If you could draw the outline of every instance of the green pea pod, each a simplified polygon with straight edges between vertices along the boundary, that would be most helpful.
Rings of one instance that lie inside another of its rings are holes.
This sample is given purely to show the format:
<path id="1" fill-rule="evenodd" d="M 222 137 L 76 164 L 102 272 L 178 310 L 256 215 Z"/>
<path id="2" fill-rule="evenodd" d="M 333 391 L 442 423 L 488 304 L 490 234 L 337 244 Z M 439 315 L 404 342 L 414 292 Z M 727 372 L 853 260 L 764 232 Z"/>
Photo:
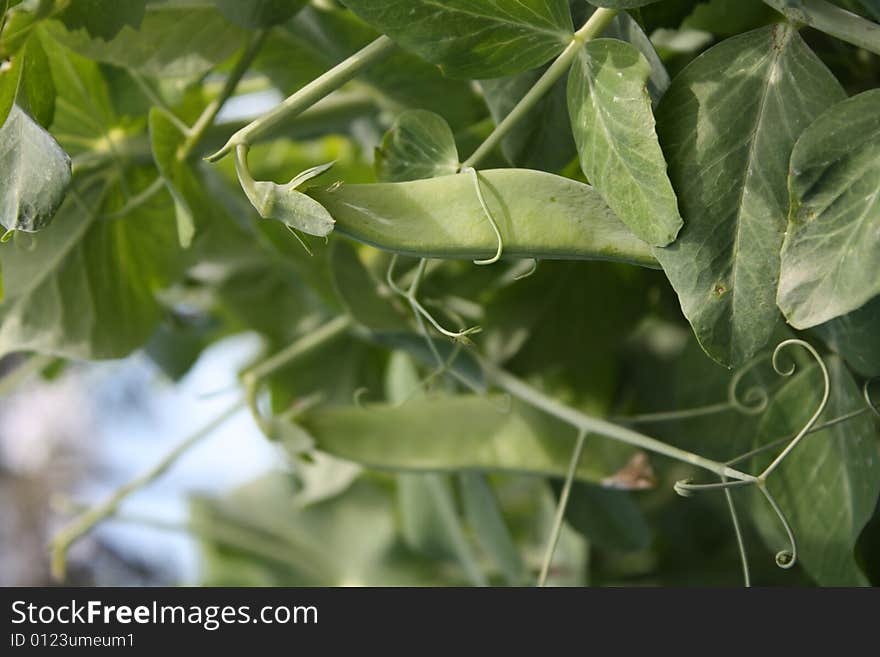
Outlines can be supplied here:
<path id="1" fill-rule="evenodd" d="M 307 192 L 330 212 L 336 222 L 336 230 L 358 241 L 386 250 L 419 257 L 474 259 L 488 257 L 497 251 L 498 240 L 482 209 L 470 175 L 460 174 L 430 179 L 393 183 L 338 185 L 325 188 L 311 188 Z M 620 261 L 652 268 L 658 267 L 649 245 L 637 238 L 614 214 L 591 186 L 545 172 L 521 169 L 499 169 L 479 172 L 481 188 L 502 236 L 505 256 L 550 259 L 590 259 Z"/>

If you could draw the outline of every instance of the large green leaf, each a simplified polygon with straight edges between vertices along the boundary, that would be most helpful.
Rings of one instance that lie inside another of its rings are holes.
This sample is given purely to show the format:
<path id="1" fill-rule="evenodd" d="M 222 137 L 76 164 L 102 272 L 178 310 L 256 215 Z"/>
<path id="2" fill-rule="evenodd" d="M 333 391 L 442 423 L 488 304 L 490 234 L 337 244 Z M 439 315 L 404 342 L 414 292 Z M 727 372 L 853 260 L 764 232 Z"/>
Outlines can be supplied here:
<path id="1" fill-rule="evenodd" d="M 92 38 L 85 29 L 68 30 L 60 22 L 51 23 L 51 33 L 70 48 L 89 58 L 123 67 L 145 74 L 166 77 L 193 77 L 203 74 L 233 54 L 243 42 L 246 32 L 228 21 L 214 7 L 171 3 L 148 4 L 142 21 L 136 30 L 126 23 L 112 39 Z"/>
<path id="2" fill-rule="evenodd" d="M 114 185 L 103 202 L 100 190 L 74 191 L 63 204 L 52 227 L 35 235 L 16 234 L 14 241 L 0 250 L 3 272 L 15 272 L 5 280 L 6 294 L 0 310 L 0 353 L 28 350 L 86 359 L 114 358 L 126 355 L 143 344 L 156 328 L 163 313 L 155 295 L 168 284 L 177 270 L 177 242 L 167 197 L 159 197 L 120 218 L 112 219 L 100 217 L 121 210 L 126 200 L 120 188 Z M 141 173 L 128 179 L 127 186 L 136 193 L 147 185 L 146 175 Z"/>
<path id="3" fill-rule="evenodd" d="M 0 131 L 0 222 L 6 229 L 33 232 L 43 229 L 49 224 L 63 200 L 71 177 L 70 159 L 51 136 L 15 104 Z"/>
<path id="4" fill-rule="evenodd" d="M 370 404 L 360 407 L 321 407 L 307 413 L 297 420 L 314 439 L 318 450 L 377 469 L 409 471 L 450 471 L 461 470 L 524 472 L 560 476 L 566 473 L 576 433 L 570 428 L 541 414 L 515 404 L 512 410 L 499 408 L 500 401 L 467 395 L 412 400 L 402 405 Z M 590 441 L 577 473 L 578 479 L 600 482 L 623 468 L 632 454 L 632 450 L 612 441 L 599 438 Z"/>
<path id="5" fill-rule="evenodd" d="M 451 77 L 474 78 L 489 78 L 509 75 L 540 66 L 561 52 L 571 38 L 573 28 L 567 0 L 522 0 L 515 3 L 501 3 L 488 0 L 452 0 L 441 3 L 430 0 L 347 0 L 346 5 L 364 20 L 392 38 L 403 47 L 440 66 Z"/>
<path id="6" fill-rule="evenodd" d="M 791 202 L 789 225 L 782 250 L 778 302 L 789 323 L 798 328 L 808 328 L 857 309 L 880 292 L 880 172 L 880 90 L 871 90 L 829 108 L 799 138 L 792 152 L 789 183 Z"/>
<path id="7" fill-rule="evenodd" d="M 470 175 L 460 174 L 410 182 L 344 185 L 324 189 L 314 188 L 308 191 L 335 218 L 337 231 L 368 244 L 414 256 L 472 259 L 491 256 L 497 249 L 497 239 L 481 206 Z M 591 186 L 544 172 L 516 169 L 482 170 L 479 175 L 482 192 L 503 237 L 505 255 L 542 258 L 619 260 L 651 267 L 654 263 L 649 246 L 633 235 L 615 216 Z"/>
<path id="8" fill-rule="evenodd" d="M 658 130 L 685 225 L 675 244 L 654 251 L 677 293 L 683 309 L 705 351 L 727 367 L 743 363 L 767 343 L 779 319 L 774 296 L 779 274 L 779 250 L 782 244 L 788 204 L 785 183 L 790 152 L 799 134 L 829 105 L 844 95 L 840 86 L 791 26 L 774 25 L 726 40 L 700 56 L 677 76 L 658 107 Z"/>
<path id="9" fill-rule="evenodd" d="M 800 564 L 821 586 L 859 585 L 867 583 L 854 558 L 853 551 L 856 540 L 873 512 L 880 492 L 880 457 L 874 420 L 865 414 L 806 437 L 769 478 L 766 483 L 790 521 L 797 540 Z M 819 370 L 815 366 L 796 375 L 773 399 L 761 423 L 757 443 L 764 444 L 780 437 L 793 436 L 814 412 L 822 393 L 822 382 Z M 828 362 L 831 378 L 831 397 L 821 422 L 865 407 L 860 391 L 840 360 L 834 358 Z M 778 520 L 760 495 L 754 494 L 754 504 L 759 528 L 772 549 L 786 549 L 785 538 Z M 756 467 L 766 466 L 771 456 L 759 458 Z"/>
<path id="10" fill-rule="evenodd" d="M 453 134 L 449 126 L 444 119 L 435 113 L 423 110 L 410 110 L 401 114 L 385 135 L 375 154 L 375 164 L 378 178 L 383 181 L 396 182 L 421 179 L 456 174 L 459 167 L 459 157 Z"/>
<path id="11" fill-rule="evenodd" d="M 612 39 L 599 39 L 588 43 L 579 53 L 569 78 L 568 103 L 573 132 L 579 151 L 581 168 L 614 212 L 638 237 L 655 246 L 665 246 L 674 240 L 682 224 L 678 211 L 676 197 L 666 171 L 666 164 L 656 135 L 647 84 L 651 76 L 651 66 L 637 48 L 623 41 Z"/>
<path id="12" fill-rule="evenodd" d="M 880 324 L 880 295 L 857 310 L 819 325 L 815 328 L 815 332 L 833 349 L 843 357 L 852 368 L 864 376 L 873 377 L 880 376 Z"/>

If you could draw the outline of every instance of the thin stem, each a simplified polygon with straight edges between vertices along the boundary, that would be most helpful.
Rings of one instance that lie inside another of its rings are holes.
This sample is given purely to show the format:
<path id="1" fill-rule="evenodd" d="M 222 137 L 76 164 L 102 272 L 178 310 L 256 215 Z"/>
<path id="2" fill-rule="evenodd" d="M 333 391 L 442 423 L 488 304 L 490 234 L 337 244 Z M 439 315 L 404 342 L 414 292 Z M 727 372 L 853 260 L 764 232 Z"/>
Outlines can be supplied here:
<path id="1" fill-rule="evenodd" d="M 61 581 L 65 575 L 67 554 L 71 546 L 103 520 L 115 514 L 120 505 L 127 497 L 158 479 L 186 452 L 246 406 L 243 400 L 239 400 L 219 415 L 175 447 L 152 468 L 118 489 L 102 503 L 86 511 L 74 519 L 59 531 L 51 541 L 51 568 L 53 576 Z"/>
<path id="2" fill-rule="evenodd" d="M 245 373 L 243 379 L 247 385 L 256 383 L 280 369 L 289 365 L 295 360 L 335 339 L 349 330 L 353 324 L 352 319 L 347 315 L 340 315 L 329 321 L 321 327 L 309 332 L 302 337 Z"/>
<path id="3" fill-rule="evenodd" d="M 581 457 L 587 433 L 582 428 L 578 433 L 576 444 L 569 465 L 564 485 L 558 501 L 553 525 L 544 557 L 538 581 L 538 587 L 544 587 L 546 582 L 561 532 L 564 520 L 564 516 L 577 470 Z"/>
<path id="4" fill-rule="evenodd" d="M 641 414 L 629 416 L 619 416 L 612 418 L 612 421 L 624 424 L 636 424 L 684 420 L 692 418 L 715 414 L 730 410 L 735 410 L 734 406 L 728 402 L 724 402 L 715 404 L 674 411 Z"/>
<path id="5" fill-rule="evenodd" d="M 871 52 L 880 55 L 880 25 L 859 16 L 824 0 L 762 0 L 768 5 L 783 14 L 791 21 L 804 24 Z"/>
<path id="6" fill-rule="evenodd" d="M 751 586 L 750 570 L 745 545 L 743 533 L 739 521 L 734 502 L 731 490 L 725 487 L 724 492 L 732 522 L 737 542 L 738 549 L 740 556 L 744 579 L 744 584 L 747 589 Z"/>
<path id="7" fill-rule="evenodd" d="M 468 167 L 474 167 L 492 151 L 510 131 L 549 91 L 553 86 L 568 70 L 575 57 L 584 45 L 603 31 L 617 14 L 618 10 L 603 8 L 598 8 L 589 19 L 573 36 L 572 40 L 529 91 L 497 126 L 489 136 L 461 166 L 462 171 Z"/>
<path id="8" fill-rule="evenodd" d="M 861 408 L 845 414 L 822 423 L 816 424 L 807 431 L 805 435 L 816 433 L 864 414 L 871 410 L 867 408 Z M 727 462 L 728 465 L 734 465 L 745 460 L 786 443 L 791 440 L 791 436 L 785 436 L 736 457 Z"/>
<path id="9" fill-rule="evenodd" d="M 684 497 L 689 497 L 695 492 L 710 490 L 728 490 L 732 488 L 752 485 L 757 482 L 754 480 L 739 480 L 729 481 L 726 477 L 722 477 L 722 481 L 713 483 L 703 484 L 694 484 L 687 480 L 677 481 L 674 486 L 675 492 Z"/>
<path id="10" fill-rule="evenodd" d="M 599 418 L 592 417 L 563 404 L 541 392 L 485 359 L 478 357 L 487 378 L 513 396 L 560 419 L 581 430 L 593 433 L 680 461 L 735 480 L 753 482 L 757 479 L 751 475 L 739 471 L 724 464 L 667 444 L 659 440 Z"/>
<path id="11" fill-rule="evenodd" d="M 241 56 L 228 76 L 220 93 L 207 106 L 193 125 L 188 131 L 186 140 L 177 151 L 177 158 L 181 161 L 186 160 L 203 137 L 228 99 L 232 96 L 241 79 L 247 71 L 263 44 L 268 34 L 268 30 L 264 29 L 255 33 L 250 40 Z"/>
<path id="12" fill-rule="evenodd" d="M 250 144 L 262 134 L 273 129 L 277 125 L 296 116 L 350 80 L 363 69 L 388 55 L 396 47 L 388 37 L 382 35 L 365 47 L 302 88 L 271 110 L 235 133 L 218 152 L 208 157 L 208 161 L 216 161 L 225 156 L 239 144 Z"/>

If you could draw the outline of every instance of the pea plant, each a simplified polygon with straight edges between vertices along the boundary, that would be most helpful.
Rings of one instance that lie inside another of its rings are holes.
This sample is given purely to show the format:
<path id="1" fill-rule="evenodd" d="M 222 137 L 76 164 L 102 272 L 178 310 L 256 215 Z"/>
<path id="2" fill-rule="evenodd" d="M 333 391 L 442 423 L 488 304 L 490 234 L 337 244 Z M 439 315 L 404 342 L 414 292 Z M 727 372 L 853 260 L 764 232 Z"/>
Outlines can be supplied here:
<path id="1" fill-rule="evenodd" d="M 185 376 L 205 348 L 245 330 L 261 335 L 266 353 L 240 372 L 240 400 L 135 481 L 70 519 L 51 542 L 53 572 L 63 579 L 69 547 L 107 518 L 124 516 L 123 501 L 164 473 L 178 457 L 244 408 L 286 456 L 279 470 L 223 497 L 195 497 L 186 527 L 203 545 L 205 582 L 225 584 L 699 584 L 860 585 L 880 583 L 880 471 L 877 391 L 880 372 L 880 89 L 880 4 L 874 0 L 322 0 L 4 0 L 0 47 L 0 217 L 3 225 L 0 345 L 27 372 L 56 371 L 62 364 L 146 354 L 172 382 Z"/>

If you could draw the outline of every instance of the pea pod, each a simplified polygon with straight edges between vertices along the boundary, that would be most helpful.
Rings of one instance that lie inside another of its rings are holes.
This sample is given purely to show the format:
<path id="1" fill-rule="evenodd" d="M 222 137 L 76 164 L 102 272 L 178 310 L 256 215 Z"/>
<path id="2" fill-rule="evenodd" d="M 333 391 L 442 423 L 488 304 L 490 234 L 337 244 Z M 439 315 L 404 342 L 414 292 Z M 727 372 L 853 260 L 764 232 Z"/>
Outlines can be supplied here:
<path id="1" fill-rule="evenodd" d="M 393 183 L 338 185 L 307 190 L 309 194 L 326 208 L 336 221 L 336 230 L 356 240 L 384 250 L 420 257 L 475 259 L 488 257 L 497 251 L 498 241 L 475 192 L 473 178 L 465 173 L 437 178 Z M 653 268 L 658 267 L 649 245 L 639 239 L 617 218 L 591 186 L 545 172 L 521 169 L 499 169 L 479 172 L 481 188 L 502 236 L 505 256 L 547 259 L 591 259 L 620 261 Z"/>

